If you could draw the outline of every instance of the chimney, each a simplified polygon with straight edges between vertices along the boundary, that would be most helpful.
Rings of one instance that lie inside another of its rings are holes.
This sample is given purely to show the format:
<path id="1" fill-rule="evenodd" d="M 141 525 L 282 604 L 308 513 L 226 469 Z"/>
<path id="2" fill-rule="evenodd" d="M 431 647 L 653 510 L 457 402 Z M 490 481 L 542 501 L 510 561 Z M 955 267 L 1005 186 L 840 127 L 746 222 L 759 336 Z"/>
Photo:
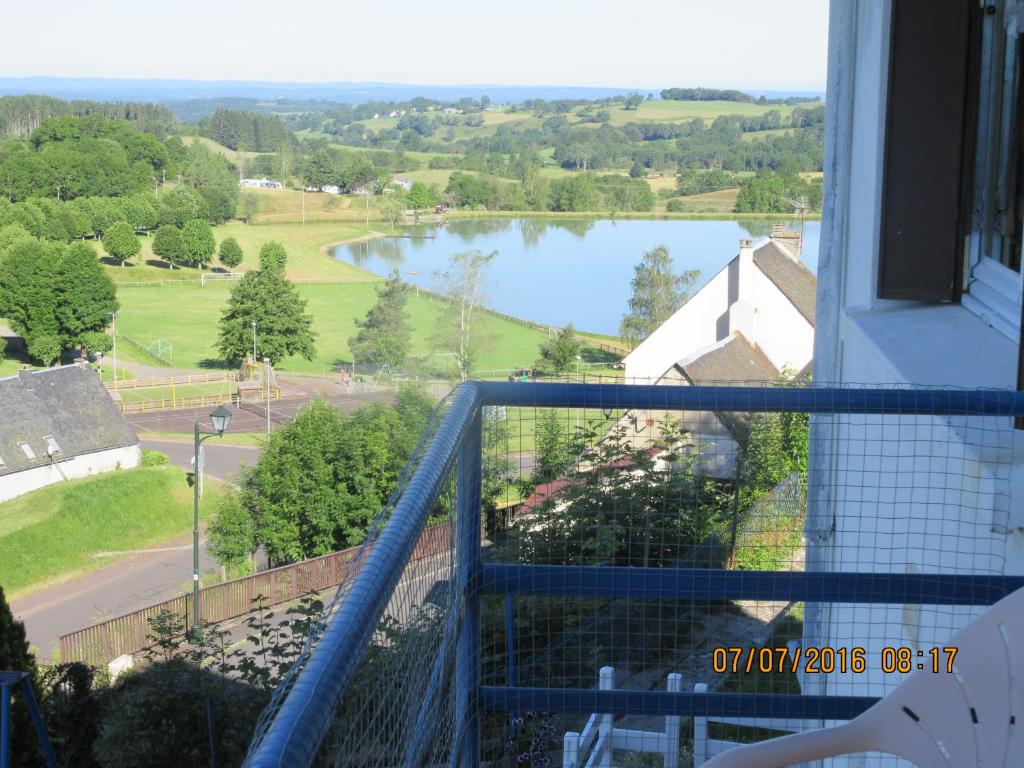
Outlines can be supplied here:
<path id="1" fill-rule="evenodd" d="M 737 261 L 737 287 L 736 300 L 729 308 L 729 333 L 740 333 L 753 343 L 755 342 L 756 315 L 754 289 L 754 280 L 753 245 L 750 239 L 741 239 Z"/>
<path id="2" fill-rule="evenodd" d="M 795 260 L 799 260 L 802 248 L 802 239 L 800 234 L 794 231 L 786 229 L 784 225 L 777 224 L 773 226 L 770 238 L 775 243 L 783 246 L 784 252 Z"/>

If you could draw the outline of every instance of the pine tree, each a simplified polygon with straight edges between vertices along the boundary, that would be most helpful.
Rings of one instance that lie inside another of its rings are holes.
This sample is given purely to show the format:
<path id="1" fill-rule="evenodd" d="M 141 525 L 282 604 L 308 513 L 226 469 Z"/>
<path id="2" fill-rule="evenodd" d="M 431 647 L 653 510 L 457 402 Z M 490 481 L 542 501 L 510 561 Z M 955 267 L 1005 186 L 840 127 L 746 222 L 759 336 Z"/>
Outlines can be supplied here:
<path id="1" fill-rule="evenodd" d="M 404 310 L 410 289 L 408 285 L 401 282 L 398 270 L 395 270 L 384 284 L 377 289 L 377 302 L 367 313 L 364 320 L 354 320 L 359 332 L 349 339 L 349 347 L 356 361 L 402 366 L 408 353 L 411 339 L 411 330 Z"/>
<path id="2" fill-rule="evenodd" d="M 280 242 L 274 241 L 269 241 L 262 246 L 259 252 L 259 258 L 260 270 L 265 272 L 274 271 L 283 274 L 286 268 L 287 256 L 286 250 Z"/>

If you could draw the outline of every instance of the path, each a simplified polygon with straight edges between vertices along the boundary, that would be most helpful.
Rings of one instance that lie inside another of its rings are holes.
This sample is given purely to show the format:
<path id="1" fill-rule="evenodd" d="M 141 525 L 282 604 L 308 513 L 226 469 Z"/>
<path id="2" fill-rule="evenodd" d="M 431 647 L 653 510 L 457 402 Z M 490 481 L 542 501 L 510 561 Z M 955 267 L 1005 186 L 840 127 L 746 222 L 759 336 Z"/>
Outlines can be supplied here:
<path id="1" fill-rule="evenodd" d="M 225 481 L 233 481 L 236 474 L 243 466 L 252 466 L 258 461 L 261 449 L 254 446 L 242 446 L 227 444 L 218 444 L 217 438 L 212 438 L 203 443 L 204 461 L 204 474 Z M 161 439 L 147 439 L 143 437 L 140 444 L 144 450 L 155 450 L 163 452 L 169 456 L 171 463 L 188 471 L 192 470 L 194 447 L 192 439 L 173 440 Z"/>
<path id="2" fill-rule="evenodd" d="M 59 635 L 160 602 L 182 593 L 192 579 L 192 534 L 188 533 L 139 554 L 135 554 L 71 581 L 47 589 L 12 603 L 11 608 L 16 618 L 25 622 L 29 642 L 38 648 L 43 658 L 49 658 L 57 647 Z M 201 545 L 201 570 L 206 571 L 217 568 L 217 562 L 206 552 L 205 539 Z"/>

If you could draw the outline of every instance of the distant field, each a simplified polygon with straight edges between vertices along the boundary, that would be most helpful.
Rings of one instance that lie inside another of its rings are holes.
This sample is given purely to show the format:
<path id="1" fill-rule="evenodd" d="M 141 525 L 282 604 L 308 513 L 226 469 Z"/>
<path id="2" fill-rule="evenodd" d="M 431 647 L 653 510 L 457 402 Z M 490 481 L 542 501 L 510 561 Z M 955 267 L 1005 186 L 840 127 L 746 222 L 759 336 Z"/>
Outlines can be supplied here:
<path id="1" fill-rule="evenodd" d="M 779 105 L 766 105 L 727 101 L 690 101 L 646 100 L 635 110 L 627 110 L 621 106 L 608 107 L 612 125 L 623 125 L 629 122 L 649 121 L 666 122 L 678 122 L 691 120 L 698 117 L 709 121 L 721 115 L 759 116 L 771 110 L 778 110 L 784 117 L 791 114 L 795 106 Z M 821 105 L 821 102 L 810 102 L 798 105 L 807 108 Z M 595 111 L 604 108 L 595 106 Z"/>
<path id="2" fill-rule="evenodd" d="M 673 198 L 681 203 L 683 207 L 681 213 L 716 213 L 734 215 L 734 210 L 738 193 L 738 188 L 732 188 L 702 194 Z M 659 210 L 664 210 L 665 202 L 659 202 Z"/>
<path id="3" fill-rule="evenodd" d="M 183 136 L 182 140 L 186 145 L 190 145 L 194 143 L 200 143 L 226 157 L 233 163 L 238 164 L 241 158 L 241 154 L 237 151 L 220 144 L 212 139 L 200 136 Z M 245 152 L 245 157 L 252 157 L 262 154 L 273 154 L 269 153 Z"/>
<path id="4" fill-rule="evenodd" d="M 786 135 L 792 135 L 794 129 L 788 128 L 778 128 L 776 129 L 771 129 L 744 133 L 741 137 L 743 141 L 751 142 L 760 140 L 764 140 L 770 137 Z"/>
<path id="5" fill-rule="evenodd" d="M 258 268 L 258 250 L 264 243 L 274 240 L 284 243 L 289 255 L 287 274 L 291 279 L 376 279 L 356 267 L 333 259 L 321 249 L 326 245 L 364 236 L 371 231 L 353 221 L 349 223 L 309 221 L 304 225 L 298 222 L 249 225 L 235 221 L 214 227 L 214 236 L 218 243 L 225 238 L 234 237 L 239 243 L 245 255 L 243 263 L 234 271 L 245 271 Z M 195 268 L 170 269 L 151 253 L 151 238 L 142 237 L 143 250 L 136 262 L 123 268 L 105 258 L 108 273 L 115 282 L 130 282 L 198 278 L 200 272 Z M 279 196 L 275 201 L 283 206 L 288 202 Z M 216 260 L 212 266 L 224 270 Z M 299 192 L 292 192 L 296 198 Z"/>
<path id="6" fill-rule="evenodd" d="M 196 286 L 141 288 L 122 287 L 119 291 L 121 309 L 118 318 L 118 329 L 145 344 L 161 339 L 172 342 L 174 367 L 192 369 L 217 365 L 216 343 L 218 322 L 229 292 L 227 285 L 214 285 L 203 288 Z M 355 332 L 354 320 L 363 317 L 376 300 L 375 286 L 372 282 L 334 285 L 300 285 L 298 289 L 314 319 L 314 330 L 318 333 L 316 358 L 312 361 L 292 357 L 278 366 L 282 371 L 305 372 L 329 371 L 342 362 L 352 361 L 347 341 Z M 532 364 L 537 358 L 539 344 L 547 337 L 539 331 L 488 315 L 480 315 L 480 331 L 490 338 L 478 360 L 479 369 L 503 369 Z M 442 306 L 424 296 L 410 296 L 407 312 L 413 329 L 412 350 L 414 355 L 426 355 L 434 351 L 430 341 Z"/>
<path id="7" fill-rule="evenodd" d="M 110 563 L 112 558 L 95 558 L 95 553 L 131 550 L 154 546 L 191 529 L 193 493 L 181 468 L 169 466 L 118 471 L 50 486 L 0 504 L 0 583 L 11 598 L 84 571 L 94 570 Z M 219 497 L 218 483 L 209 482 L 199 511 L 204 519 L 215 507 Z"/>

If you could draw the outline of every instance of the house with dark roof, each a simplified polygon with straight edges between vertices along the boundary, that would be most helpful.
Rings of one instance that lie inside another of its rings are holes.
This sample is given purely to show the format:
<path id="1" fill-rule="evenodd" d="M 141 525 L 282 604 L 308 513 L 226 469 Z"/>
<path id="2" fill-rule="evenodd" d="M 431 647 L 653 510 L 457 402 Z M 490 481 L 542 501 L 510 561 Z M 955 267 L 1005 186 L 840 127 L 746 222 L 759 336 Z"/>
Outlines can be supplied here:
<path id="1" fill-rule="evenodd" d="M 73 364 L 39 371 L 21 371 L 16 375 L 0 379 L 0 501 L 4 501 L 50 484 L 118 469 L 138 466 L 141 459 L 139 440 L 133 429 L 118 409 L 94 371 L 85 364 Z"/>
<path id="2" fill-rule="evenodd" d="M 816 278 L 799 260 L 799 237 L 776 226 L 771 237 L 755 247 L 750 240 L 740 240 L 739 254 L 624 359 L 626 381 L 638 384 L 742 384 L 774 382 L 786 372 L 801 374 L 809 372 L 813 355 Z M 737 448 L 746 435 L 747 420 L 742 414 L 710 413 L 686 413 L 683 419 L 704 459 L 705 472 L 714 477 L 731 477 L 734 472 Z M 637 435 L 642 436 L 648 426 L 661 421 L 658 414 L 632 412 L 627 417 Z"/>

